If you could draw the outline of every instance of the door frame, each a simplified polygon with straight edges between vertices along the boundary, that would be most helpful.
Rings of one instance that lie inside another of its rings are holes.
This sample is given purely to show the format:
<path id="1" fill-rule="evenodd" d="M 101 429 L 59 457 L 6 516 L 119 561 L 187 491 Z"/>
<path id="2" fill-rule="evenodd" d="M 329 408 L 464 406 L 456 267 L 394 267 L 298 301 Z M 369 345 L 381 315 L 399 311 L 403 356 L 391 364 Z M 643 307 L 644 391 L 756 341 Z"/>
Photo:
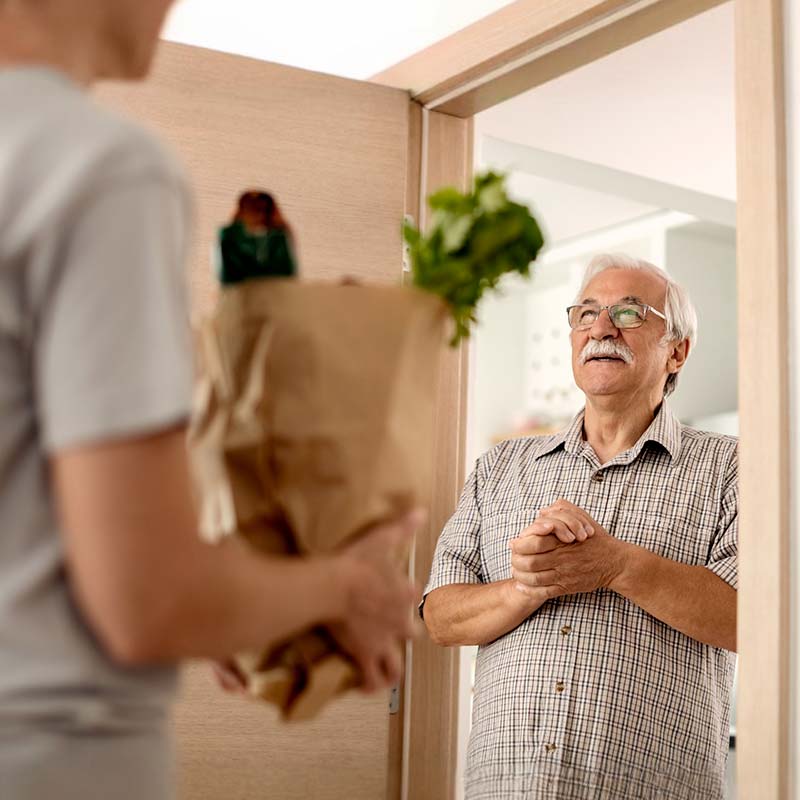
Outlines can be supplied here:
<path id="1" fill-rule="evenodd" d="M 791 784 L 790 647 L 790 456 L 786 153 L 782 0 L 732 0 L 735 7 L 735 42 L 740 450 L 740 523 L 738 617 L 739 680 L 737 704 L 737 770 L 740 796 L 769 800 L 789 800 Z M 436 135 L 423 135 L 419 160 L 421 198 L 444 182 L 462 184 L 471 173 L 473 153 L 465 127 L 476 113 L 722 3 L 718 0 L 519 0 L 371 78 L 376 82 L 409 90 Z M 407 735 L 402 796 L 411 800 L 441 800 L 454 797 L 455 758 L 450 745 L 457 735 L 458 677 L 456 650 L 437 648 L 423 641 L 413 646 L 405 697 Z M 463 449 L 467 384 L 466 361 L 461 353 L 443 379 L 441 406 L 443 429 L 437 447 L 437 474 L 430 528 L 418 539 L 415 572 L 424 581 L 442 521 L 453 508 L 464 477 Z M 760 307 L 776 310 L 770 318 L 757 314 Z"/>

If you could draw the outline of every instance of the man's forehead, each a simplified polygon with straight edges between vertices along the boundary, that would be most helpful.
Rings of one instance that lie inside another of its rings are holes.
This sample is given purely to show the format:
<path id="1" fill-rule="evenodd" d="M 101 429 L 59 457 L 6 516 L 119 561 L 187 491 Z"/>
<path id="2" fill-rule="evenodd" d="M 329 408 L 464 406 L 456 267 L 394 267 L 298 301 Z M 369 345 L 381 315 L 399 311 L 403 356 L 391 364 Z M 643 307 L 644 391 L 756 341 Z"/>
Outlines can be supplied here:
<path id="1" fill-rule="evenodd" d="M 653 305 L 659 305 L 663 302 L 666 291 L 666 283 L 661 277 L 644 270 L 612 269 L 604 271 L 592 278 L 583 291 L 582 302 L 593 301 L 616 302 L 635 302 Z"/>

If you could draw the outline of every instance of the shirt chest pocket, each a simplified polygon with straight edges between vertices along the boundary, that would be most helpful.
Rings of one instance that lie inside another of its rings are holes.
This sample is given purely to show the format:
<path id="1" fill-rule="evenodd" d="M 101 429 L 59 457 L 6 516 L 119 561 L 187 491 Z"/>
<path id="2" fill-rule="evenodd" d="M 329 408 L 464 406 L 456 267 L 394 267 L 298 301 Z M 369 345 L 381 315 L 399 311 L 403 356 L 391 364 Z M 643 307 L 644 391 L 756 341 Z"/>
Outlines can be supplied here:
<path id="1" fill-rule="evenodd" d="M 701 513 L 693 513 L 691 507 L 684 506 L 668 512 L 644 514 L 634 525 L 620 525 L 616 535 L 620 538 L 635 544 L 668 559 L 691 565 L 702 565 L 706 563 L 716 528 L 716 518 L 713 514 Z"/>
<path id="2" fill-rule="evenodd" d="M 481 532 L 481 559 L 482 573 L 486 582 L 494 582 L 511 578 L 511 551 L 508 543 L 518 536 L 524 526 L 520 524 L 519 513 L 505 513 L 483 518 Z"/>

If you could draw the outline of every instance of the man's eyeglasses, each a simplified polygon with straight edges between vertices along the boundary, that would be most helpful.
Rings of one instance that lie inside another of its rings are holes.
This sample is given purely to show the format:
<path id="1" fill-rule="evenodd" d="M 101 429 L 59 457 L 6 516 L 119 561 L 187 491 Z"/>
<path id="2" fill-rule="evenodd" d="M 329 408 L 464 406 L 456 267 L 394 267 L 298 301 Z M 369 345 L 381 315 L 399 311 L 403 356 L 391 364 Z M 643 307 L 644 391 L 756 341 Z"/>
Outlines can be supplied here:
<path id="1" fill-rule="evenodd" d="M 581 304 L 569 306 L 567 310 L 569 324 L 572 329 L 581 330 L 591 327 L 595 322 L 603 310 L 608 310 L 609 316 L 612 323 L 617 329 L 630 329 L 640 327 L 644 322 L 649 311 L 666 321 L 666 316 L 649 305 L 634 303 L 622 303 L 606 306 L 601 306 L 594 304 Z"/>

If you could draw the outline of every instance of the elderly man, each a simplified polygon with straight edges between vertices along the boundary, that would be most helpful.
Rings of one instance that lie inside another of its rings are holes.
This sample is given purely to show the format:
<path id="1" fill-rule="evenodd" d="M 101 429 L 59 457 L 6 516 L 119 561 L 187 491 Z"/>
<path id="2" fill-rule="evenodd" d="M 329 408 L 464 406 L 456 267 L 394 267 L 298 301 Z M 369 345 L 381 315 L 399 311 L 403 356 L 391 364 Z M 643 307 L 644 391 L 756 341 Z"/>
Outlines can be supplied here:
<path id="1" fill-rule="evenodd" d="M 734 438 L 701 432 L 679 424 L 666 403 L 695 338 L 696 316 L 686 292 L 655 266 L 620 256 L 600 256 L 589 265 L 577 303 L 568 309 L 575 381 L 587 397 L 585 408 L 562 433 L 503 442 L 478 460 L 455 513 L 440 537 L 424 602 L 424 620 L 434 640 L 443 645 L 479 644 L 466 780 L 467 799 L 628 800 L 634 798 L 678 800 L 722 798 L 736 641 L 737 527 L 737 444 Z"/>

